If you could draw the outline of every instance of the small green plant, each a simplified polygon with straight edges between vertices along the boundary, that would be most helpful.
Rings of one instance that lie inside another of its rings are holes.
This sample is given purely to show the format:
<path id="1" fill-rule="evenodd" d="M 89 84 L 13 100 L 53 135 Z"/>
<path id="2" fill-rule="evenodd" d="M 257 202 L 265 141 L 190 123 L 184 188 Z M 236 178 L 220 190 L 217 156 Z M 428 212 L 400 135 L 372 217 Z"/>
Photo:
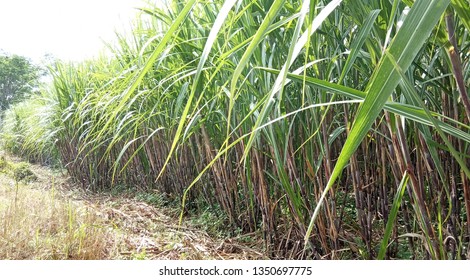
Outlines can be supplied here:
<path id="1" fill-rule="evenodd" d="M 37 178 L 37 177 L 31 169 L 29 164 L 22 162 L 13 167 L 13 175 L 16 182 L 18 182 L 22 181 L 26 183 L 32 182 L 38 179 Z"/>
<path id="2" fill-rule="evenodd" d="M 8 163 L 3 155 L 1 156 L 0 157 L 0 172 L 3 172 L 5 168 L 6 169 L 8 165 Z"/>
<path id="3" fill-rule="evenodd" d="M 134 253 L 132 255 L 132 259 L 135 260 L 146 260 L 147 258 L 147 254 L 145 248 L 140 252 Z"/>
<path id="4" fill-rule="evenodd" d="M 223 237 L 231 235 L 228 225 L 227 220 L 227 216 L 223 213 L 219 207 L 207 207 L 194 215 L 194 218 L 192 218 L 190 223 L 196 227 L 201 229 L 213 236 L 218 237 Z"/>
<path id="5" fill-rule="evenodd" d="M 166 202 L 164 197 L 161 195 L 157 193 L 150 193 L 144 192 L 140 192 L 136 194 L 136 198 L 147 203 L 158 207 L 162 207 L 165 206 Z"/>

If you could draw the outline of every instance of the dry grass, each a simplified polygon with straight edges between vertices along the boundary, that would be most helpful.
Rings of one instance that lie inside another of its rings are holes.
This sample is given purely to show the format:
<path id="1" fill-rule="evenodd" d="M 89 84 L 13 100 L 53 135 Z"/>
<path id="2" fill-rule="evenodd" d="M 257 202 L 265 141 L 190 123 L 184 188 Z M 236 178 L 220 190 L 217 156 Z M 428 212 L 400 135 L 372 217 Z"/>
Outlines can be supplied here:
<path id="1" fill-rule="evenodd" d="M 49 174 L 40 174 L 41 170 L 36 168 L 34 173 L 38 176 L 37 180 L 30 183 L 13 179 L 9 171 L 4 169 L 0 177 L 0 258 L 5 259 L 102 259 L 113 254 L 113 244 L 116 236 L 112 229 L 95 213 L 82 204 L 62 197 L 57 192 L 58 182 L 54 182 L 54 178 Z"/>
<path id="2" fill-rule="evenodd" d="M 8 158 L 8 162 L 3 161 L 3 165 L 0 169 L 0 259 L 178 259 L 259 259 L 265 257 L 257 251 L 235 240 L 213 239 L 205 232 L 186 226 L 178 227 L 175 218 L 166 214 L 160 209 L 131 197 L 115 196 L 84 191 L 72 186 L 64 175 L 53 173 L 50 169 L 33 165 L 29 168 L 38 179 L 32 182 L 14 180 L 15 167 L 25 165 L 14 158 Z"/>

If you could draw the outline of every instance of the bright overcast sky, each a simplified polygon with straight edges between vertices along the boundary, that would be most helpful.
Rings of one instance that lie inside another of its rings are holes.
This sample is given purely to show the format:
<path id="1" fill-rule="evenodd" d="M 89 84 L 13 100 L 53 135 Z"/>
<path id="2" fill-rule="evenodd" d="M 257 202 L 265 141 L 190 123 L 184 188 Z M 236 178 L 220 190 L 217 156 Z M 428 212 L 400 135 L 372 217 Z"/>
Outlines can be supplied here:
<path id="1" fill-rule="evenodd" d="M 144 1 L 140 0 L 0 0 L 0 49 L 8 53 L 22 55 L 38 61 L 48 52 L 55 57 L 66 60 L 80 60 L 97 55 L 103 47 L 102 39 L 106 41 L 113 39 L 115 30 L 122 30 L 126 27 L 130 26 L 130 22 L 134 19 L 137 12 L 134 8 L 145 6 Z"/>

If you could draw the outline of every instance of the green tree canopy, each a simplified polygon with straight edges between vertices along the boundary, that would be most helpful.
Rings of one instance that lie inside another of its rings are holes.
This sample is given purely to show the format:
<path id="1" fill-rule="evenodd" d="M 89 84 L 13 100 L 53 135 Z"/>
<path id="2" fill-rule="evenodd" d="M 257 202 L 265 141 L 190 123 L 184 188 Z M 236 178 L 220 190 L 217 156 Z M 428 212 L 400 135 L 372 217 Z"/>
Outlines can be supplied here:
<path id="1" fill-rule="evenodd" d="M 40 68 L 32 63 L 29 59 L 22 56 L 16 55 L 0 54 L 0 112 L 8 109 L 10 105 L 23 99 L 34 91 L 34 89 L 38 87 L 41 74 Z"/>

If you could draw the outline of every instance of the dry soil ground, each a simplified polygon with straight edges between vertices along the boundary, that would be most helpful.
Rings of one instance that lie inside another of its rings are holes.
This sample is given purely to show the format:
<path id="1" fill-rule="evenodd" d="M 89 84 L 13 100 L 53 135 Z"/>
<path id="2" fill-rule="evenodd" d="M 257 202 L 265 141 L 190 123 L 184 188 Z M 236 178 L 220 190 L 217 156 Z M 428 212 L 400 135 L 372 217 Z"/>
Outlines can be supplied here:
<path id="1" fill-rule="evenodd" d="M 75 186 L 63 172 L 54 171 L 49 168 L 37 165 L 22 163 L 19 159 L 0 154 L 2 158 L 0 169 L 0 259 L 264 259 L 258 242 L 247 236 L 234 238 L 216 238 L 186 222 L 182 226 L 178 226 L 177 211 L 151 205 L 128 194 L 122 195 L 90 192 Z M 240 240 L 252 240 L 248 244 Z M 28 176 L 27 170 L 33 171 Z"/>

